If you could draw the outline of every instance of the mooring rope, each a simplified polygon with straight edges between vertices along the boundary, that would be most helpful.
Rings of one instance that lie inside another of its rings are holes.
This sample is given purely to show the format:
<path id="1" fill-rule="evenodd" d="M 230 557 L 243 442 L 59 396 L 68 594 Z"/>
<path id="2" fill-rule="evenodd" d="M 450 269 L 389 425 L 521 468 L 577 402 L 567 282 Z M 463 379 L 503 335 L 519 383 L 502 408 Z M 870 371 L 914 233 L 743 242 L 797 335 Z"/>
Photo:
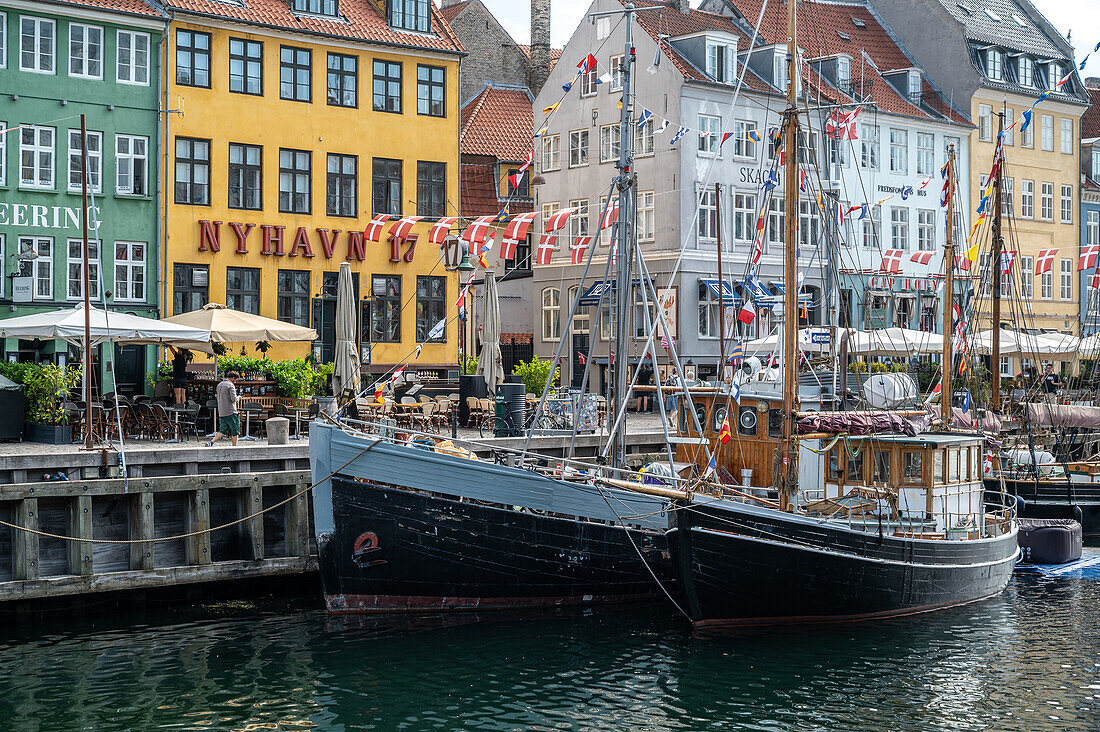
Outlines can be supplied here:
<path id="1" fill-rule="evenodd" d="M 67 541 L 119 545 L 146 544 L 181 540 L 225 529 L 255 518 L 284 505 L 304 495 L 318 485 L 331 478 L 352 462 L 374 447 L 379 441 L 375 441 L 362 449 L 346 462 L 323 478 L 311 484 L 304 489 L 272 505 L 230 522 L 218 526 L 177 535 L 162 537 L 153 537 L 145 539 L 97 539 L 90 537 L 75 537 L 42 531 L 0 520 L 0 525 L 34 535 Z"/>

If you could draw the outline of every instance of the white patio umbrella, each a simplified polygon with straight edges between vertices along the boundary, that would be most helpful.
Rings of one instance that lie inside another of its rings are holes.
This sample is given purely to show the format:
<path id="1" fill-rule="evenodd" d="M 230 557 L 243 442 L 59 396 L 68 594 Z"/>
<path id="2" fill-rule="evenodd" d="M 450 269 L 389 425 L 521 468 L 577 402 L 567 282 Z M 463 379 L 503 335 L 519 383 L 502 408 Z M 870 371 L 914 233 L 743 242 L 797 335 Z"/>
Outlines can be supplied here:
<path id="1" fill-rule="evenodd" d="M 1008 329 L 1000 329 L 999 334 L 1000 353 L 1004 356 L 1022 356 L 1027 357 L 1058 356 L 1073 357 L 1081 347 L 1081 340 L 1072 335 L 1056 333 L 1034 334 Z M 971 348 L 981 353 L 992 353 L 992 330 L 986 330 L 978 333 L 970 339 Z"/>
<path id="2" fill-rule="evenodd" d="M 356 321 L 355 312 L 356 300 L 353 286 L 351 269 L 349 263 L 342 262 L 339 269 L 335 323 L 335 349 L 333 378 L 333 389 L 338 399 L 344 402 L 355 398 L 360 388 L 360 367 L 356 344 L 355 325 Z"/>
<path id="3" fill-rule="evenodd" d="M 317 339 L 317 332 L 312 329 L 261 316 L 230 309 L 219 303 L 209 303 L 200 309 L 163 319 L 160 323 L 173 323 L 209 331 L 209 340 L 220 342 L 297 341 L 311 341 Z"/>
<path id="4" fill-rule="evenodd" d="M 91 325 L 90 334 L 92 346 L 108 342 L 123 342 L 137 345 L 146 344 L 169 345 L 210 352 L 211 333 L 207 330 L 125 313 L 91 307 L 89 311 Z M 66 308 L 8 319 L 0 321 L 0 338 L 45 339 L 60 339 L 78 345 L 83 344 L 85 332 L 85 314 L 83 303 L 71 308 Z"/>
<path id="5" fill-rule="evenodd" d="M 499 344 L 501 329 L 498 294 L 495 276 L 492 272 L 486 272 L 485 289 L 485 304 L 482 325 L 482 348 L 478 364 L 478 372 L 482 374 L 484 378 L 489 391 L 494 393 L 496 388 L 504 379 L 501 350 Z"/>

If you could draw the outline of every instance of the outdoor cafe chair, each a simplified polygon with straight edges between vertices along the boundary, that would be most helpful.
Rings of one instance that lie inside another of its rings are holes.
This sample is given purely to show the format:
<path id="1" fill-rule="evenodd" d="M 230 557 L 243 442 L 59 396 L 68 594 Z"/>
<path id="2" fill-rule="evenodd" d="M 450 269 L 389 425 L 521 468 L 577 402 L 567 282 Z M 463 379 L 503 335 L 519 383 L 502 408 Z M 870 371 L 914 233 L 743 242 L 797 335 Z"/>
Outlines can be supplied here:
<path id="1" fill-rule="evenodd" d="M 430 431 L 435 429 L 434 415 L 438 406 L 433 402 L 425 402 L 420 405 L 420 410 L 419 414 L 414 414 L 412 418 L 413 424 L 424 431 Z"/>
<path id="2" fill-rule="evenodd" d="M 466 403 L 468 411 L 468 417 L 466 427 L 478 427 L 485 415 L 480 402 L 476 397 L 471 396 L 466 398 Z"/>
<path id="3" fill-rule="evenodd" d="M 451 403 L 449 399 L 441 398 L 436 401 L 437 408 L 434 417 L 434 421 L 437 427 L 437 432 L 449 424 L 451 415 Z"/>
<path id="4" fill-rule="evenodd" d="M 245 436 L 250 436 L 251 421 L 254 420 L 262 424 L 262 419 L 264 411 L 263 407 L 258 402 L 245 402 L 239 406 L 238 410 L 245 419 L 245 428 L 243 434 Z"/>

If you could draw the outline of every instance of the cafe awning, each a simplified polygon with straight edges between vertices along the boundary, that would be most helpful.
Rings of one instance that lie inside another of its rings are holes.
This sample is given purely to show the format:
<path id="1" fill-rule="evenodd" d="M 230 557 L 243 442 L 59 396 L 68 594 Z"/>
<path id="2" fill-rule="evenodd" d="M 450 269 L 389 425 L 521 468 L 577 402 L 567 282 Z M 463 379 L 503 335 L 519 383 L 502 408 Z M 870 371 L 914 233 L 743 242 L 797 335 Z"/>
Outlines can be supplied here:
<path id="1" fill-rule="evenodd" d="M 722 306 L 731 307 L 735 306 L 740 303 L 740 299 L 734 291 L 730 282 L 723 280 L 720 284 L 717 279 L 710 279 L 700 278 L 700 283 L 706 286 L 716 298 L 720 298 Z"/>

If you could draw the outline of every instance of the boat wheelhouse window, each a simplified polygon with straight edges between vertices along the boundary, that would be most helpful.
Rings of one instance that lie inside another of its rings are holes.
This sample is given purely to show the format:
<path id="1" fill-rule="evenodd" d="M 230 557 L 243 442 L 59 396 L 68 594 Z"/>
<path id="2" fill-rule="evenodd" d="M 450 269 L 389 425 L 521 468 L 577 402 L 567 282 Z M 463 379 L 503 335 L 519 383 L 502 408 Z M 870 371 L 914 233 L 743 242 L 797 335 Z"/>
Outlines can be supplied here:
<path id="1" fill-rule="evenodd" d="M 923 478 L 923 453 L 916 451 L 902 451 L 902 482 L 907 483 L 921 483 Z"/>
<path id="2" fill-rule="evenodd" d="M 948 453 L 948 482 L 954 483 L 959 482 L 961 478 L 960 463 L 960 451 L 957 449 L 951 449 L 947 451 Z"/>
<path id="3" fill-rule="evenodd" d="M 943 450 L 935 450 L 933 453 L 932 483 L 941 483 L 946 482 L 946 476 L 944 472 L 944 467 Z"/>
<path id="4" fill-rule="evenodd" d="M 685 402 L 680 402 L 678 409 L 679 431 L 682 434 L 687 434 L 689 431 L 689 427 L 688 408 Z"/>
<path id="5" fill-rule="evenodd" d="M 890 452 L 883 450 L 876 450 L 873 454 L 874 463 L 873 464 L 873 471 L 872 482 L 876 484 L 883 483 L 890 484 Z"/>
<path id="6" fill-rule="evenodd" d="M 749 436 L 755 436 L 758 431 L 758 420 L 757 413 L 754 407 L 741 407 L 738 414 L 738 433 Z"/>
<path id="7" fill-rule="evenodd" d="M 970 448 L 971 480 L 978 480 L 982 475 L 981 469 L 982 449 L 975 447 Z"/>
<path id="8" fill-rule="evenodd" d="M 722 425 L 722 423 L 726 417 L 727 411 L 727 407 L 723 406 L 719 406 L 714 409 L 712 417 L 712 431 L 716 433 L 720 432 Z"/>
<path id="9" fill-rule="evenodd" d="M 834 482 L 839 482 L 841 477 L 840 464 L 840 448 L 829 452 L 828 458 L 827 479 Z"/>
<path id="10" fill-rule="evenodd" d="M 699 429 L 705 432 L 707 424 L 707 409 L 706 404 L 702 403 L 695 404 L 696 415 L 698 422 Z"/>
<path id="11" fill-rule="evenodd" d="M 862 471 L 863 456 L 862 451 L 855 454 L 848 453 L 846 463 L 845 477 L 844 480 L 845 484 L 859 484 L 863 482 L 863 469 Z"/>
<path id="12" fill-rule="evenodd" d="M 769 409 L 768 428 L 768 438 L 778 438 L 782 435 L 783 419 L 783 414 L 781 409 Z"/>

